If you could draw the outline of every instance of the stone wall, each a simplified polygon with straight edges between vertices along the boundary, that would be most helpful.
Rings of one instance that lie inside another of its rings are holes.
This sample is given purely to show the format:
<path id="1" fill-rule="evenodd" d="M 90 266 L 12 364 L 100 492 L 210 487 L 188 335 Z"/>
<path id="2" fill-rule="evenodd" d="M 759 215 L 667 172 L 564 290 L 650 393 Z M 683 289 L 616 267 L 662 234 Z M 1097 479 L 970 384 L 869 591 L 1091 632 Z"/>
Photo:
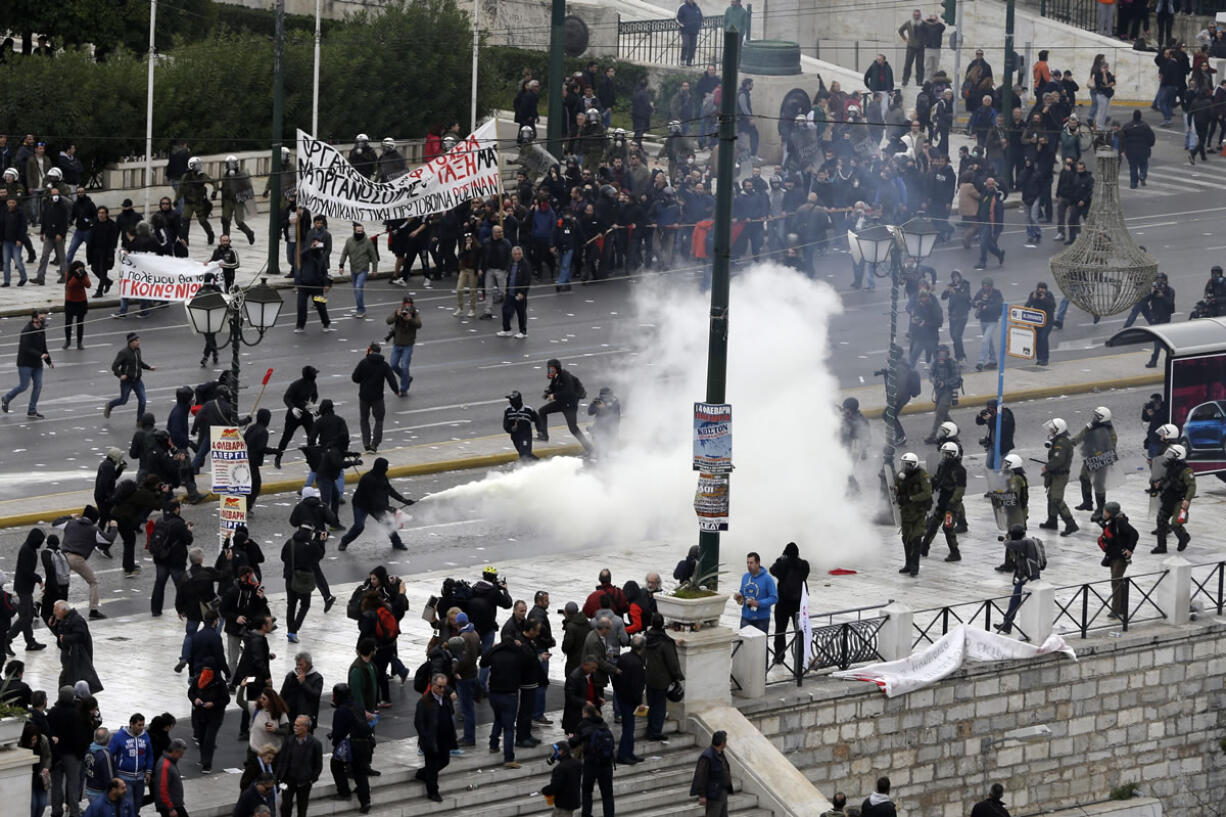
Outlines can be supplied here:
<path id="1" fill-rule="evenodd" d="M 1152 627 L 1117 637 L 1072 642 L 1080 660 L 1052 657 L 1030 662 L 974 665 L 929 688 L 890 700 L 872 686 L 827 679 L 807 681 L 802 689 L 770 687 L 763 699 L 739 707 L 827 797 L 841 789 L 853 803 L 867 795 L 878 775 L 889 774 L 901 813 L 931 817 L 963 817 L 984 789 L 983 738 L 998 739 L 1010 730 L 1041 723 L 1051 727 L 1050 739 L 1030 742 L 1007 741 L 993 747 L 987 758 L 989 780 L 1002 782 L 1013 814 L 1105 801 L 1113 787 L 1135 782 L 1143 795 L 1159 798 L 1167 816 L 1204 817 L 1217 813 L 1226 797 L 1226 760 L 1217 743 L 1226 733 L 1224 681 L 1226 674 L 1226 623 Z"/>

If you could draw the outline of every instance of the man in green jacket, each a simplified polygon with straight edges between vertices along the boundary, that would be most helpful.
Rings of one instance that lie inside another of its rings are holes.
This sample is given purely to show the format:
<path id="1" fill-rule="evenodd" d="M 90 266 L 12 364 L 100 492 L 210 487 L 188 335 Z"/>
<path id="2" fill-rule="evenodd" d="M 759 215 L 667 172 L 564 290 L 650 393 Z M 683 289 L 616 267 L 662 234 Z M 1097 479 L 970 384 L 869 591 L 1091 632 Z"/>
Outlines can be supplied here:
<path id="1" fill-rule="evenodd" d="M 377 273 L 378 255 L 376 242 L 365 235 L 364 226 L 359 223 L 353 223 L 353 235 L 346 240 L 339 260 L 338 271 L 343 273 L 346 261 L 351 263 L 351 280 L 354 288 L 355 306 L 353 317 L 365 319 L 366 315 L 364 296 L 364 288 L 368 275 Z"/>
<path id="2" fill-rule="evenodd" d="M 1047 518 L 1038 527 L 1053 530 L 1058 528 L 1057 516 L 1065 522 L 1065 529 L 1061 535 L 1066 537 L 1079 529 L 1064 499 L 1064 495 L 1069 479 L 1074 446 L 1068 432 L 1067 423 L 1061 418 L 1053 418 L 1044 424 L 1049 436 L 1049 446 L 1047 462 L 1042 473 L 1047 494 Z"/>
<path id="3" fill-rule="evenodd" d="M 744 6 L 741 0 L 730 0 L 730 4 L 723 14 L 724 31 L 735 29 L 741 36 L 742 43 L 747 37 L 749 32 L 750 18 L 750 12 Z"/>
<path id="4" fill-rule="evenodd" d="M 899 572 L 914 577 L 918 575 L 920 554 L 926 527 L 927 516 L 932 504 L 933 494 L 929 475 L 921 468 L 917 454 L 907 452 L 900 459 L 901 469 L 895 478 L 895 500 L 898 504 L 906 563 Z"/>
<path id="5" fill-rule="evenodd" d="M 400 307 L 385 320 L 392 328 L 388 336 L 393 342 L 393 350 L 390 362 L 391 367 L 400 379 L 399 397 L 406 397 L 413 378 L 410 373 L 410 366 L 417 333 L 423 322 L 411 296 L 405 296 Z"/>

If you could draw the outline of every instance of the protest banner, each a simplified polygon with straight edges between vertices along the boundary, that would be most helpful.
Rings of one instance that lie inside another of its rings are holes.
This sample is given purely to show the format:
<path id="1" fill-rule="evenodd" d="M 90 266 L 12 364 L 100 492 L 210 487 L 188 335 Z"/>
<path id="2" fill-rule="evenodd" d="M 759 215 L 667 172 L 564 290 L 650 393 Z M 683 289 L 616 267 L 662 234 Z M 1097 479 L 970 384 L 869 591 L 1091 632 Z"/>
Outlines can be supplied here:
<path id="1" fill-rule="evenodd" d="M 186 302 L 194 297 L 202 284 L 206 274 L 211 272 L 220 278 L 220 265 L 216 262 L 204 264 L 185 258 L 178 258 L 146 253 L 128 253 L 120 251 L 119 260 L 119 297 L 149 300 Z"/>
<path id="2" fill-rule="evenodd" d="M 212 469 L 212 492 L 220 494 L 250 494 L 252 489 L 251 474 L 245 440 L 237 427 L 211 426 L 210 437 Z"/>
<path id="3" fill-rule="evenodd" d="M 232 536 L 237 527 L 247 525 L 246 497 L 241 495 L 222 495 L 219 497 L 220 503 L 219 526 L 219 542 L 224 545 L 226 539 Z"/>
<path id="4" fill-rule="evenodd" d="M 498 145 L 495 122 L 492 118 L 446 153 L 387 182 L 374 181 L 360 174 L 337 149 L 301 130 L 297 132 L 297 200 L 314 215 L 353 221 L 382 221 L 424 216 L 449 210 L 475 197 L 485 198 L 501 193 Z"/>

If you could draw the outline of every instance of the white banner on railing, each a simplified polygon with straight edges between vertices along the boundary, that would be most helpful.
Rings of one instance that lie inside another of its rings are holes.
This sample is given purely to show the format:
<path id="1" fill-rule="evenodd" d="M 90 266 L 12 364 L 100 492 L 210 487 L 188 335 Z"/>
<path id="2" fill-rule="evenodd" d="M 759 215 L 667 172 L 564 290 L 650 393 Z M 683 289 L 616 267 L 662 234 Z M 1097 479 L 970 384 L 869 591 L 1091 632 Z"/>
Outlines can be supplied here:
<path id="1" fill-rule="evenodd" d="M 297 130 L 297 192 L 299 202 L 314 215 L 356 221 L 379 221 L 424 216 L 449 210 L 468 199 L 498 195 L 501 187 L 498 146 L 495 120 L 491 119 L 446 153 L 387 182 L 372 181 L 359 173 L 337 149 L 301 130 Z"/>
<path id="2" fill-rule="evenodd" d="M 202 284 L 206 273 L 211 272 L 220 277 L 220 266 L 216 261 L 205 264 L 188 259 L 145 253 L 132 253 L 120 252 L 119 294 L 121 298 L 144 299 L 162 301 L 187 301 L 193 298 Z"/>
<path id="3" fill-rule="evenodd" d="M 862 667 L 832 673 L 833 677 L 876 683 L 889 698 L 903 695 L 934 683 L 956 671 L 967 661 L 981 662 L 1030 659 L 1053 653 L 1062 653 L 1075 660 L 1076 654 L 1060 635 L 1052 633 L 1040 647 L 962 624 L 957 626 L 928 647 L 901 660 L 873 664 Z"/>

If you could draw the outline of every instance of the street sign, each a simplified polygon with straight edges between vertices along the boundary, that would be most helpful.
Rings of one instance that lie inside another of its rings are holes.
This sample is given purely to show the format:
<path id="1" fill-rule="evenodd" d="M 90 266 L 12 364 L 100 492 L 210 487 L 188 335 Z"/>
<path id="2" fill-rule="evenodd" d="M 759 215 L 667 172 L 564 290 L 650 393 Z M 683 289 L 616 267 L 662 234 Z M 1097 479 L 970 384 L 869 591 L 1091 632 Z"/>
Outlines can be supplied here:
<path id="1" fill-rule="evenodd" d="M 1007 354 L 1012 357 L 1027 359 L 1034 359 L 1035 353 L 1036 330 L 1033 326 L 1010 323 L 1008 327 L 1007 342 Z"/>
<path id="2" fill-rule="evenodd" d="M 1042 327 L 1046 325 L 1046 313 L 1041 310 L 1024 307 L 1009 306 L 1009 321 L 1013 323 L 1022 324 L 1037 327 Z"/>

